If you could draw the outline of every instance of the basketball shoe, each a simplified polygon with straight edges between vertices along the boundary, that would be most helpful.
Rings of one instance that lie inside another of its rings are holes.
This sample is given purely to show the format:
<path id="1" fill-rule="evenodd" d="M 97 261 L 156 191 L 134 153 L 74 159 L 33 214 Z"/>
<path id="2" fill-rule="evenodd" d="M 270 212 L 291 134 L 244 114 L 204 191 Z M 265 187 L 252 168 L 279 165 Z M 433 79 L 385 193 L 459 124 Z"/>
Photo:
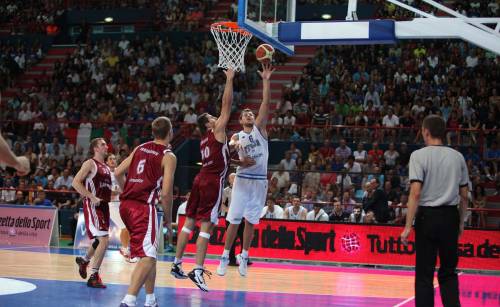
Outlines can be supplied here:
<path id="1" fill-rule="evenodd" d="M 221 256 L 220 261 L 220 263 L 216 270 L 217 275 L 222 276 L 224 276 L 225 275 L 227 271 L 227 267 L 230 261 L 228 257 Z"/>
<path id="2" fill-rule="evenodd" d="M 170 274 L 176 278 L 179 279 L 186 279 L 188 278 L 188 274 L 187 276 L 182 269 L 182 262 L 177 264 L 173 263 L 172 264 L 171 270 Z"/>
<path id="3" fill-rule="evenodd" d="M 87 286 L 93 288 L 106 288 L 106 284 L 105 286 L 102 281 L 98 272 L 96 272 L 92 274 L 91 275 L 87 282 Z"/>
<path id="4" fill-rule="evenodd" d="M 87 261 L 82 257 L 76 257 L 75 261 L 79 267 L 79 274 L 83 280 L 87 278 L 87 268 L 90 262 L 91 261 Z"/>
<path id="5" fill-rule="evenodd" d="M 197 287 L 203 291 L 207 292 L 209 291 L 204 278 L 202 274 L 206 274 L 210 279 L 211 274 L 212 273 L 202 268 L 197 268 L 192 270 L 192 271 L 188 273 L 188 277 L 194 282 Z"/>
<path id="6" fill-rule="evenodd" d="M 238 270 L 241 276 L 244 277 L 247 275 L 248 258 L 241 256 L 241 254 L 238 254 L 236 257 L 239 264 Z"/>

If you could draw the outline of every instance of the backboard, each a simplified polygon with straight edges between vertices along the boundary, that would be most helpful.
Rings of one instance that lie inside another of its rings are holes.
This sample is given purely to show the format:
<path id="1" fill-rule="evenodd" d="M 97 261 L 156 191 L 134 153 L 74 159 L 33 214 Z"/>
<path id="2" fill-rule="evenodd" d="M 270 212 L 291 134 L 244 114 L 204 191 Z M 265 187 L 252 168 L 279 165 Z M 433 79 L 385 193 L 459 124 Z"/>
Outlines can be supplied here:
<path id="1" fill-rule="evenodd" d="M 279 50 L 289 55 L 293 55 L 295 45 L 337 45 L 370 44 L 390 44 L 402 39 L 461 39 L 487 50 L 500 55 L 500 17 L 480 18 L 471 18 L 461 14 L 433 0 L 423 0 L 428 6 L 441 13 L 439 17 L 430 12 L 426 12 L 416 7 L 407 4 L 400 0 L 385 0 L 385 2 L 412 13 L 415 18 L 408 20 L 376 19 L 364 20 L 358 20 L 359 9 L 357 0 L 345 0 L 345 6 L 334 8 L 346 12 L 345 20 L 332 20 L 328 11 L 320 12 L 318 7 L 317 12 L 324 20 L 302 20 L 296 21 L 296 9 L 302 16 L 303 6 L 296 5 L 296 0 L 239 0 L 238 9 L 238 25 L 262 40 L 272 45 Z"/>
<path id="2" fill-rule="evenodd" d="M 289 55 L 293 54 L 294 49 L 293 45 L 283 43 L 278 38 L 278 25 L 282 22 L 295 22 L 295 0 L 238 0 L 238 25 L 250 32 L 255 36 L 264 41 L 272 45 L 277 49 Z"/>

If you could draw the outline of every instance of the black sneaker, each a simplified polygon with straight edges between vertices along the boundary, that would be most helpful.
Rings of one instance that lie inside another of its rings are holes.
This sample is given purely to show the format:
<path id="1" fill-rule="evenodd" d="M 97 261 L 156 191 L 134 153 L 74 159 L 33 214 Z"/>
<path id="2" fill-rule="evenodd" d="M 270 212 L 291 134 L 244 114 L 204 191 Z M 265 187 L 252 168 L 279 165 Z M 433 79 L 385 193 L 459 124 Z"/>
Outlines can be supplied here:
<path id="1" fill-rule="evenodd" d="M 83 280 L 87 278 L 87 268 L 90 262 L 91 261 L 84 261 L 86 260 L 82 257 L 76 257 L 75 261 L 78 265 L 79 269 L 79 274 Z"/>
<path id="2" fill-rule="evenodd" d="M 179 264 L 172 263 L 172 265 L 170 273 L 173 276 L 178 279 L 186 279 L 188 278 L 188 274 L 187 276 L 182 269 L 181 264 L 183 263 L 177 263 Z"/>
<path id="3" fill-rule="evenodd" d="M 204 279 L 203 274 L 206 274 L 210 279 L 212 274 L 209 271 L 202 268 L 197 268 L 192 270 L 192 271 L 188 273 L 188 277 L 195 283 L 195 285 L 203 291 L 208 292 L 208 288 L 206 284 Z"/>

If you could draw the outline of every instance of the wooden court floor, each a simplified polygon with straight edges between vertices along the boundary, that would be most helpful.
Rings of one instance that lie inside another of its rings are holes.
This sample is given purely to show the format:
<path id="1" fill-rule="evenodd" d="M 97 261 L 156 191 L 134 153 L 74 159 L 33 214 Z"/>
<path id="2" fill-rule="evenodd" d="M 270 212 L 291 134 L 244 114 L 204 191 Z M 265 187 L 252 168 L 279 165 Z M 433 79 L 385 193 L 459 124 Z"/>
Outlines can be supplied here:
<path id="1" fill-rule="evenodd" d="M 249 268 L 248 277 L 240 277 L 235 267 L 230 267 L 226 277 L 220 277 L 214 274 L 218 261 L 207 259 L 207 269 L 213 273 L 211 279 L 206 279 L 211 292 L 205 293 L 197 289 L 190 280 L 176 280 L 169 274 L 172 257 L 168 256 L 160 256 L 157 268 L 157 287 L 156 294 L 162 306 L 224 306 L 228 305 L 251 306 L 413 306 L 413 275 L 412 271 L 338 267 L 330 266 L 286 264 L 255 261 Z M 81 251 L 70 249 L 22 247 L 0 247 L 0 306 L 54 306 L 56 302 L 64 302 L 63 306 L 118 306 L 126 290 L 134 264 L 127 263 L 117 251 L 108 251 L 101 269 L 102 280 L 108 285 L 108 289 L 89 289 L 80 277 L 74 259 Z M 463 306 L 500 306 L 500 275 L 460 274 L 461 298 Z M 189 258 L 184 261 L 184 268 L 187 272 L 193 265 L 193 260 Z M 141 304 L 145 300 L 142 292 L 138 300 Z M 436 291 L 436 297 L 439 302 L 439 291 Z"/>

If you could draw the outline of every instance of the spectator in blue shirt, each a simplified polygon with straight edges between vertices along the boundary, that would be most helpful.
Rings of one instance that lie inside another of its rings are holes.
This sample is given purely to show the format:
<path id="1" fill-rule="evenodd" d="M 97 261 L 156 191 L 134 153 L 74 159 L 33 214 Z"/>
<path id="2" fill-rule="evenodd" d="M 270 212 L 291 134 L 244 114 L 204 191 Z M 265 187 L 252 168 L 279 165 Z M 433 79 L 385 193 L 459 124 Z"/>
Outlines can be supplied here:
<path id="1" fill-rule="evenodd" d="M 42 190 L 37 193 L 37 197 L 35 198 L 34 203 L 35 206 L 53 206 L 52 202 L 46 198 L 46 195 L 44 191 Z"/>

